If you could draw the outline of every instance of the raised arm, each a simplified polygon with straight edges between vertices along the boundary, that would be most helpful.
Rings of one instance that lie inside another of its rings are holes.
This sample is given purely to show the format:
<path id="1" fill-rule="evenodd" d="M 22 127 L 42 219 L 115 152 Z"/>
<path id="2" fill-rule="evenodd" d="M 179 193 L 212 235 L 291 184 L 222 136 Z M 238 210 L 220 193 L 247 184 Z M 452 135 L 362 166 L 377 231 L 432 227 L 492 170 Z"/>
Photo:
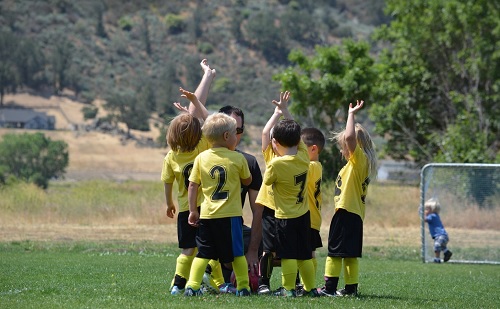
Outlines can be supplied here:
<path id="1" fill-rule="evenodd" d="M 216 75 L 216 69 L 211 69 L 208 63 L 207 59 L 203 59 L 200 63 L 201 68 L 205 72 L 200 83 L 194 93 L 201 103 L 202 105 L 206 105 L 206 102 L 211 85 Z M 190 103 L 189 109 L 190 113 L 194 115 L 190 110 L 194 108 Z"/>
<path id="2" fill-rule="evenodd" d="M 199 119 L 205 120 L 208 116 L 208 111 L 205 106 L 200 102 L 195 93 L 190 92 L 182 88 L 179 88 L 180 92 L 182 93 L 181 96 L 186 98 L 191 101 L 190 102 L 189 109 L 188 107 L 187 111 L 195 117 Z M 179 109 L 182 111 L 182 110 L 186 110 L 186 109 L 181 106 L 177 102 L 173 104 Z"/>
<path id="3" fill-rule="evenodd" d="M 361 101 L 357 100 L 357 104 L 353 107 L 351 102 L 349 105 L 348 114 L 345 133 L 345 140 L 350 154 L 351 154 L 355 151 L 357 143 L 356 137 L 355 126 L 355 113 L 363 107 L 364 102 L 362 99 Z"/>
<path id="4" fill-rule="evenodd" d="M 282 115 L 287 119 L 293 119 L 293 118 L 288 110 L 288 101 L 290 97 L 290 91 L 280 92 L 280 101 L 273 100 L 272 103 L 276 106 L 273 114 L 268 121 L 265 126 L 262 133 L 262 151 L 266 150 L 271 141 L 270 134 L 272 129 L 279 120 Z"/>

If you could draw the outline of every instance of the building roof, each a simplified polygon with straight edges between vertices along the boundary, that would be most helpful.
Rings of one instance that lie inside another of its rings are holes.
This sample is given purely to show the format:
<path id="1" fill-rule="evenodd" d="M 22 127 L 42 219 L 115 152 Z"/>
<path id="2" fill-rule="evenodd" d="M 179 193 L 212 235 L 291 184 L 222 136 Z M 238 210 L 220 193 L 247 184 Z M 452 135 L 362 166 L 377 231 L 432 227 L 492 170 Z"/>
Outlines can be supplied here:
<path id="1" fill-rule="evenodd" d="M 31 109 L 15 108 L 0 108 L 0 122 L 7 123 L 23 123 L 27 122 L 36 117 L 40 117 L 47 118 L 48 116 L 44 113 L 35 111 Z"/>

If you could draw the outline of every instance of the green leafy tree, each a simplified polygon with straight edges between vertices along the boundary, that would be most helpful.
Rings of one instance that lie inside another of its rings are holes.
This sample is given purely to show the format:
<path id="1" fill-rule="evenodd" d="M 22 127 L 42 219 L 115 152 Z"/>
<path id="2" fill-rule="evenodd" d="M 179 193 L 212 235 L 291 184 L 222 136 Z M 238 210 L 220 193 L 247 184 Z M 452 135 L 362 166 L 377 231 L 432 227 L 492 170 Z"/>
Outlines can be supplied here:
<path id="1" fill-rule="evenodd" d="M 49 56 L 52 72 L 52 81 L 54 88 L 58 91 L 62 91 L 70 82 L 70 78 L 68 77 L 68 73 L 71 67 L 73 56 L 74 50 L 73 44 L 67 39 L 63 37 L 56 39 L 52 50 Z"/>
<path id="2" fill-rule="evenodd" d="M 378 82 L 374 88 L 374 95 L 380 103 L 370 110 L 376 125 L 376 131 L 389 137 L 386 150 L 393 158 L 402 159 L 409 155 L 418 162 L 438 161 L 445 162 L 494 162 L 498 156 L 500 133 L 500 111 L 498 104 L 500 97 L 500 8 L 499 2 L 482 0 L 473 1 L 457 0 L 415 1 L 389 0 L 386 11 L 394 18 L 390 24 L 379 29 L 375 38 L 389 47 L 381 54 L 378 66 Z"/>
<path id="3" fill-rule="evenodd" d="M 3 106 L 4 95 L 9 92 L 14 92 L 20 83 L 20 78 L 19 73 L 15 59 L 16 54 L 19 46 L 18 39 L 15 35 L 10 32 L 2 31 L 0 34 L 0 107 Z"/>
<path id="4" fill-rule="evenodd" d="M 145 103 L 139 100 L 135 91 L 129 89 L 123 90 L 115 91 L 108 97 L 104 106 L 107 110 L 112 112 L 115 119 L 116 120 L 125 124 L 127 128 L 127 137 L 131 137 L 130 132 L 131 129 L 143 131 L 149 131 L 149 113 Z"/>
<path id="5" fill-rule="evenodd" d="M 274 62 L 280 64 L 286 63 L 287 57 L 289 50 L 286 39 L 281 28 L 274 24 L 278 17 L 274 12 L 265 11 L 257 13 L 249 19 L 245 27 L 246 31 L 245 40 L 250 43 L 252 47 L 261 51 L 264 57 L 270 62 Z"/>
<path id="6" fill-rule="evenodd" d="M 317 47 L 315 55 L 309 58 L 300 51 L 294 51 L 288 56 L 292 66 L 274 77 L 282 83 L 282 88 L 291 91 L 293 103 L 290 108 L 292 113 L 300 117 L 304 126 L 314 126 L 326 132 L 339 129 L 338 126 L 345 125 L 345 118 L 341 115 L 347 115 L 348 103 L 360 98 L 371 103 L 371 86 L 375 78 L 373 65 L 374 61 L 369 54 L 370 47 L 367 43 L 345 40 L 342 46 L 328 47 Z M 332 179 L 341 167 L 340 156 L 331 156 L 338 153 L 336 146 L 332 145 L 322 154 L 322 161 L 325 166 L 325 177 Z"/>
<path id="7" fill-rule="evenodd" d="M 63 176 L 68 165 L 69 159 L 68 145 L 63 141 L 53 141 L 49 138 L 45 137 L 42 133 L 36 133 L 32 134 L 25 133 L 21 134 L 5 134 L 0 144 L 0 170 L 3 175 L 2 178 L 6 178 L 12 176 L 23 181 L 32 182 L 43 188 L 47 188 L 50 179 Z"/>

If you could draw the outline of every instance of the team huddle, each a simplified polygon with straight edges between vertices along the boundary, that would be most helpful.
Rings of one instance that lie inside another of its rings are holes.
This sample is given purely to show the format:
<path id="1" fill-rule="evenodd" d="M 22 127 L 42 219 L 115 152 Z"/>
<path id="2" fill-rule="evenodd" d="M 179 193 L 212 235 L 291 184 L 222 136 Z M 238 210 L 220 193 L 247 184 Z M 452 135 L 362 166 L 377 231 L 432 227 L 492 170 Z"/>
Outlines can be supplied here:
<path id="1" fill-rule="evenodd" d="M 319 155 L 325 144 L 325 136 L 316 128 L 302 128 L 287 109 L 291 94 L 287 91 L 280 93 L 279 100 L 273 100 L 274 110 L 262 132 L 262 151 L 266 167 L 263 176 L 255 157 L 236 149 L 244 129 L 244 114 L 240 109 L 229 105 L 210 115 L 205 106 L 209 90 L 216 73 L 205 59 L 200 63 L 205 75 L 194 93 L 180 88 L 181 96 L 191 101 L 187 108 L 178 103 L 173 103 L 182 113 L 172 120 L 167 131 L 167 143 L 171 148 L 164 160 L 161 178 L 164 186 L 167 207 L 166 214 L 172 219 L 177 212 L 177 229 L 180 254 L 177 259 L 175 274 L 170 287 L 170 295 L 198 296 L 207 293 L 230 293 L 237 296 L 272 295 L 289 297 L 302 296 L 357 296 L 359 280 L 358 260 L 362 253 L 363 223 L 365 212 L 365 200 L 369 183 L 376 171 L 376 156 L 370 135 L 354 118 L 355 113 L 363 107 L 363 100 L 349 106 L 346 128 L 332 137 L 347 162 L 339 173 L 335 183 L 335 212 L 331 221 L 328 239 L 328 252 L 324 273 L 325 282 L 323 287 L 317 288 L 315 282 L 317 270 L 316 249 L 322 247 L 320 232 L 322 199 L 321 192 L 322 170 Z M 251 229 L 244 224 L 242 208 L 247 196 L 253 215 Z M 273 290 L 270 283 L 273 266 L 281 266 L 281 287 Z M 340 274 L 343 269 L 345 288 L 337 290 Z M 178 186 L 177 203 L 173 201 L 174 182 Z"/>

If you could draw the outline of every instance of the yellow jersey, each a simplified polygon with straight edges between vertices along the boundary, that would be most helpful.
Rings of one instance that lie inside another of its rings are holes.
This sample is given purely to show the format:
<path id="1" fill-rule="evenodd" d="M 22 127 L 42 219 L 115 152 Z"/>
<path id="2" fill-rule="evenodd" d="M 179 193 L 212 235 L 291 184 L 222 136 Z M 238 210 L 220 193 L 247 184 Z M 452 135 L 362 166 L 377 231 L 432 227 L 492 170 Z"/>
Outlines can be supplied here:
<path id="1" fill-rule="evenodd" d="M 177 196 L 179 212 L 187 211 L 189 210 L 188 197 L 188 189 L 189 181 L 188 179 L 190 174 L 196 157 L 202 152 L 209 149 L 210 145 L 207 139 L 203 135 L 201 140 L 193 151 L 189 152 L 182 152 L 171 150 L 168 152 L 163 161 L 163 166 L 161 176 L 162 183 L 173 184 L 176 180 L 179 192 Z M 203 200 L 203 195 L 198 193 L 198 205 L 200 205 Z"/>
<path id="2" fill-rule="evenodd" d="M 335 209 L 341 208 L 353 213 L 358 214 L 364 221 L 365 211 L 365 199 L 367 194 L 368 186 L 370 182 L 369 173 L 369 164 L 368 159 L 362 149 L 357 145 L 355 150 L 349 159 L 347 163 L 341 170 L 336 180 L 336 185 L 334 201 L 335 201 Z"/>
<path id="3" fill-rule="evenodd" d="M 310 160 L 308 154 L 306 145 L 301 141 L 298 146 L 298 152 L 294 155 L 275 156 L 267 165 L 263 180 L 265 185 L 272 186 L 274 195 L 275 207 L 275 217 L 279 219 L 290 219 L 299 217 L 305 214 L 309 210 L 307 190 L 306 186 Z"/>
<path id="4" fill-rule="evenodd" d="M 241 197 L 240 193 L 241 189 L 241 179 L 246 179 L 251 176 L 247 161 L 242 154 L 224 147 L 218 147 L 209 149 L 201 153 L 196 157 L 192 171 L 188 180 L 200 185 L 204 199 L 201 205 L 200 219 L 212 219 L 230 217 L 242 216 Z"/>

